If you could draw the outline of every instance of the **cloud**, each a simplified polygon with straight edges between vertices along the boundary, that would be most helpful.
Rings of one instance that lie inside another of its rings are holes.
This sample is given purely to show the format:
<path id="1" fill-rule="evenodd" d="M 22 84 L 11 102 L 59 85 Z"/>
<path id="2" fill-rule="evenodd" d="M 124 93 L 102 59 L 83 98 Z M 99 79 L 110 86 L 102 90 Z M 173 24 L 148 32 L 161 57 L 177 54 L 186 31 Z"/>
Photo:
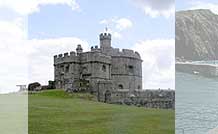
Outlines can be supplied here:
<path id="1" fill-rule="evenodd" d="M 129 19 L 123 18 L 121 18 L 117 20 L 116 23 L 116 28 L 120 30 L 121 31 L 125 29 L 131 28 L 133 24 L 132 23 Z"/>
<path id="2" fill-rule="evenodd" d="M 0 50 L 0 64 L 1 68 L 0 73 L 0 82 L 1 80 L 0 87 L 0 92 L 8 91 L 8 92 L 12 91 L 17 88 L 16 87 L 15 85 L 21 83 L 28 80 L 27 71 L 27 58 L 26 58 L 28 53 L 27 48 L 23 48 L 24 44 L 23 40 L 27 37 L 25 32 L 26 30 L 24 25 L 21 25 L 21 20 L 25 20 L 21 18 L 17 18 L 13 20 L 15 21 L 0 21 L 0 43 L 1 41 Z"/>
<path id="3" fill-rule="evenodd" d="M 83 48 L 84 51 L 87 51 L 89 47 L 88 43 L 85 41 L 79 38 L 75 37 L 65 37 L 61 38 L 57 38 L 40 40 L 36 39 L 32 40 L 27 40 L 27 44 L 31 44 L 33 49 L 33 51 L 32 53 L 28 55 L 28 60 L 29 70 L 28 74 L 29 74 L 30 81 L 35 82 L 33 81 L 37 81 L 43 84 L 47 84 L 48 79 L 49 80 L 53 80 L 54 78 L 53 56 L 59 54 L 72 51 L 75 51 L 78 44 L 81 44 Z"/>
<path id="4" fill-rule="evenodd" d="M 37 12 L 40 10 L 40 6 L 47 5 L 55 5 L 59 4 L 62 5 L 66 5 L 70 7 L 71 7 L 72 10 L 79 10 L 79 4 L 75 1 L 77 0 L 0 0 L 0 8 L 8 8 L 16 12 L 21 15 L 28 15 L 32 13 Z"/>
<path id="5" fill-rule="evenodd" d="M 9 40 L 13 39 L 12 38 L 16 40 L 17 39 L 23 39 L 27 37 L 27 34 L 26 36 L 24 25 L 25 25 L 23 20 L 25 19 L 23 18 L 17 17 L 19 18 L 14 19 L 16 20 L 11 21 L 7 21 L 1 20 L 0 23 L 0 33 L 1 37 L 0 37 L 2 41 L 5 40 L 5 41 Z M 4 45 L 3 43 L 2 45 Z"/>
<path id="6" fill-rule="evenodd" d="M 61 53 L 69 52 L 75 50 L 77 44 L 81 44 L 86 51 L 88 48 L 88 43 L 85 41 L 77 37 L 73 37 L 55 38 L 40 40 L 36 39 L 28 40 L 27 37 L 27 29 L 25 18 L 21 18 L 17 17 L 14 21 L 0 21 L 0 43 L 1 41 L 0 50 L 0 64 L 1 68 L 0 73 L 0 93 L 15 91 L 19 90 L 15 85 L 22 84 L 28 84 L 29 82 L 38 81 L 43 84 L 47 84 L 47 80 L 53 79 L 53 55 Z"/>
<path id="7" fill-rule="evenodd" d="M 88 43 L 76 37 L 55 38 L 51 39 L 41 40 L 27 40 L 27 17 L 31 14 L 40 10 L 40 6 L 49 4 L 54 5 L 58 4 L 71 6 L 72 10 L 78 10 L 79 6 L 76 2 L 76 0 L 18 0 L 20 1 L 12 0 L 0 0 L 0 37 L 0 43 L 1 41 L 0 50 L 0 64 L 1 68 L 0 73 L 0 93 L 6 92 L 17 91 L 18 89 L 17 84 L 27 84 L 33 80 L 37 80 L 43 84 L 46 84 L 45 80 L 48 80 L 52 78 L 51 71 L 53 69 L 52 65 L 53 57 L 54 53 L 72 51 L 78 43 L 82 44 L 87 50 Z M 39 71 L 41 73 L 35 73 Z"/>
<path id="8" fill-rule="evenodd" d="M 109 30 L 108 32 L 112 33 L 115 38 L 120 39 L 122 38 L 122 32 L 126 30 L 131 28 L 133 26 L 133 22 L 129 19 L 128 18 L 124 18 L 112 17 L 113 18 L 105 19 L 102 20 L 98 23 L 103 24 L 111 28 Z M 111 30 L 112 29 L 114 30 Z"/>
<path id="9" fill-rule="evenodd" d="M 218 3 L 207 3 L 209 2 L 205 3 L 207 2 L 197 1 L 192 1 L 188 3 L 191 5 L 190 9 L 208 9 L 212 11 L 213 13 L 218 14 Z"/>
<path id="10" fill-rule="evenodd" d="M 104 19 L 99 22 L 100 24 L 104 24 L 112 27 L 115 27 L 115 29 L 121 31 L 131 28 L 133 25 L 132 21 L 131 20 L 127 18 L 123 18 L 113 17 L 114 18 Z"/>
<path id="11" fill-rule="evenodd" d="M 138 7 L 142 9 L 146 15 L 148 15 L 154 18 L 159 16 L 163 16 L 167 18 L 171 17 L 169 16 L 174 16 L 175 12 L 175 1 L 173 0 L 133 0 L 133 1 L 136 5 Z"/>
<path id="12" fill-rule="evenodd" d="M 142 60 L 143 58 L 143 65 L 142 63 L 143 69 L 143 87 L 146 88 L 171 88 L 175 89 L 175 40 L 173 39 L 158 39 L 154 40 L 150 40 L 140 41 L 135 44 L 132 49 L 139 52 L 141 55 Z"/>
<path id="13" fill-rule="evenodd" d="M 122 37 L 122 35 L 118 32 L 112 32 L 114 31 L 110 32 L 112 34 L 114 38 L 121 39 Z"/>

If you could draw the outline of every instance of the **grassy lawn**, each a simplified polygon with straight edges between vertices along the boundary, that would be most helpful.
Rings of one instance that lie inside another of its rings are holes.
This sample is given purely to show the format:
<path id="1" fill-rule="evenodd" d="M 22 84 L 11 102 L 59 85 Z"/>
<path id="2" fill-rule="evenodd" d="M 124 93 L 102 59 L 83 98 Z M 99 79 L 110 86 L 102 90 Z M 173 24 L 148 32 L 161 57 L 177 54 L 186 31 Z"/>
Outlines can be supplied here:
<path id="1" fill-rule="evenodd" d="M 78 94 L 71 95 L 64 92 L 60 90 L 53 90 L 49 91 L 46 91 L 29 95 L 29 102 L 28 128 L 29 134 L 174 134 L 174 126 L 175 116 L 173 110 L 148 109 L 131 106 L 116 105 L 97 102 L 93 96 L 88 94 Z"/>

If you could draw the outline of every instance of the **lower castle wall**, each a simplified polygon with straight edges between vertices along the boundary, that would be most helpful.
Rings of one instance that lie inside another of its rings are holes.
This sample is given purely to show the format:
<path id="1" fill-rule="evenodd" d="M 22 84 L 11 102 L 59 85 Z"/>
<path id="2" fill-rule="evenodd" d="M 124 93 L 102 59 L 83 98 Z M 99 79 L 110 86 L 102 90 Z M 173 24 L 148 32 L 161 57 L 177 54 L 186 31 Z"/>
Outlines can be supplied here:
<path id="1" fill-rule="evenodd" d="M 135 89 L 141 89 L 142 87 L 142 78 L 140 77 L 128 75 L 112 75 L 112 79 L 114 82 L 114 87 L 118 89 L 120 88 L 119 85 L 122 85 L 124 89 L 130 89 L 131 91 Z"/>
<path id="2" fill-rule="evenodd" d="M 130 89 L 124 89 L 122 90 L 114 90 L 110 91 L 110 90 L 103 91 L 98 94 L 98 100 L 102 102 L 110 103 L 115 104 L 120 104 L 133 105 L 141 107 L 150 108 L 172 109 L 175 109 L 175 91 L 173 90 L 150 90 L 134 91 L 132 92 L 128 90 Z M 105 86 L 102 86 L 102 88 L 105 88 Z"/>

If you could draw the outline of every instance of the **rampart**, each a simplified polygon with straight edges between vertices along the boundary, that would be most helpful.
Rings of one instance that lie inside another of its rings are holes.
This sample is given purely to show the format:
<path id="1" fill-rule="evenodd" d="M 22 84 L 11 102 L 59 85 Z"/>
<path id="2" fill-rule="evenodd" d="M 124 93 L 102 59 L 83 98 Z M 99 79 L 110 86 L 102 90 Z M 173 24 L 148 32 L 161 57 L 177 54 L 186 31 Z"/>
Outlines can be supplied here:
<path id="1" fill-rule="evenodd" d="M 111 56 L 117 58 L 115 57 L 124 58 L 131 58 L 142 61 L 139 53 L 135 51 L 128 49 L 122 49 L 121 52 L 119 48 L 113 48 L 110 52 Z"/>
<path id="2" fill-rule="evenodd" d="M 95 62 L 102 62 L 110 64 L 111 62 L 111 57 L 109 56 L 103 55 L 98 49 L 94 49 L 96 50 L 91 51 L 78 54 L 75 53 L 77 52 L 71 51 L 70 53 L 66 53 L 57 55 L 54 56 L 54 65 L 68 63 L 78 63 Z"/>

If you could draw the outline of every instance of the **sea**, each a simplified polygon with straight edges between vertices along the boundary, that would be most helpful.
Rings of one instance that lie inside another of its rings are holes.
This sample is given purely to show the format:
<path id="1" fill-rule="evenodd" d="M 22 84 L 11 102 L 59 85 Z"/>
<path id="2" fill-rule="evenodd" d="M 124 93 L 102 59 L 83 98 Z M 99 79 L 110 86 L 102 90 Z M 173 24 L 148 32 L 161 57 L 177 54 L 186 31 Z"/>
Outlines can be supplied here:
<path id="1" fill-rule="evenodd" d="M 207 134 L 209 130 L 218 127 L 218 78 L 207 78 L 202 76 L 184 73 L 178 72 L 176 70 L 176 134 Z M 201 63 L 210 64 L 218 64 L 218 61 L 209 61 L 205 62 L 201 62 Z"/>

